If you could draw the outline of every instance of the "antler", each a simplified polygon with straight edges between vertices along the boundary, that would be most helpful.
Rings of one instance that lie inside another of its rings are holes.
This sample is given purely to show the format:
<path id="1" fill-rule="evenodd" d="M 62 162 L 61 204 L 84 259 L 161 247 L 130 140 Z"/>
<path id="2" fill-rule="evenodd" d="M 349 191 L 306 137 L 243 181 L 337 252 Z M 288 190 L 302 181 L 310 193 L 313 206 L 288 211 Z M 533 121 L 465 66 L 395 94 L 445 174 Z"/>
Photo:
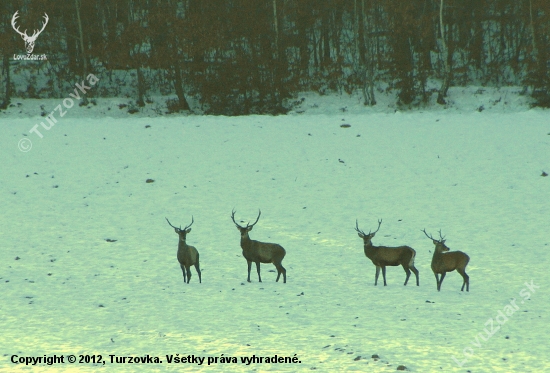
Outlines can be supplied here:
<path id="1" fill-rule="evenodd" d="M 166 217 L 165 218 L 170 226 L 171 226 L 175 229 L 181 230 L 181 225 L 179 228 L 172 225 Z"/>
<path id="2" fill-rule="evenodd" d="M 376 231 L 374 232 L 371 233 L 373 234 L 377 233 L 381 225 L 382 221 L 382 219 L 379 219 L 378 222 L 378 227 Z M 370 232 L 369 230 L 369 234 L 371 234 Z"/>
<path id="3" fill-rule="evenodd" d="M 232 212 L 231 217 L 235 225 L 239 228 L 245 228 L 241 226 L 237 223 L 236 222 L 234 218 L 234 216 L 236 212 L 233 208 Z"/>
<path id="4" fill-rule="evenodd" d="M 259 220 L 261 214 L 261 210 L 259 208 L 259 213 L 257 218 L 255 222 L 251 225 L 249 223 L 247 224 L 247 228 L 249 227 L 253 227 Z"/>
<path id="5" fill-rule="evenodd" d="M 39 36 L 37 35 L 41 35 L 40 34 L 45 28 L 48 23 L 49 19 L 48 15 L 45 13 L 46 14 L 42 17 L 46 20 L 45 21 L 43 25 L 41 30 L 40 31 L 36 30 L 33 31 L 33 35 L 29 38 L 35 38 Z"/>
<path id="6" fill-rule="evenodd" d="M 258 222 L 261 214 L 261 210 L 259 210 L 259 213 L 257 218 L 255 222 L 251 225 L 249 224 L 251 223 L 247 223 L 247 226 L 245 227 L 240 226 L 235 220 L 234 217 L 236 211 L 233 208 L 232 212 L 231 217 L 235 225 L 239 228 L 243 229 L 247 228 L 252 227 Z"/>
<path id="7" fill-rule="evenodd" d="M 13 16 L 11 22 L 12 28 L 23 37 L 28 37 L 26 34 L 26 29 L 25 32 L 23 33 L 19 31 L 19 27 L 16 27 L 16 20 L 19 16 L 18 15 L 18 11 L 16 11 Z"/>
<path id="8" fill-rule="evenodd" d="M 378 222 L 378 227 L 376 231 L 372 232 L 369 229 L 369 235 L 377 233 L 381 225 L 382 221 L 382 219 L 379 219 Z M 357 232 L 365 236 L 367 236 L 368 235 L 363 232 L 365 231 L 363 231 L 358 228 L 358 223 L 356 218 L 356 228 L 355 228 Z"/>
<path id="9" fill-rule="evenodd" d="M 183 230 L 188 230 L 186 229 L 190 228 L 194 221 L 193 217 L 192 215 L 192 220 L 191 224 L 187 225 Z"/>
<path id="10" fill-rule="evenodd" d="M 440 240 L 438 240 L 434 238 L 430 235 L 428 235 L 426 231 L 424 230 L 426 229 L 422 230 L 426 236 L 430 239 L 434 241 L 441 242 L 445 241 L 444 240 L 444 238 L 441 233 L 441 230 L 439 230 Z"/>
<path id="11" fill-rule="evenodd" d="M 356 231 L 364 236 L 366 236 L 366 235 L 363 231 L 358 228 L 358 222 L 356 218 L 356 227 L 355 229 Z"/>
<path id="12" fill-rule="evenodd" d="M 165 218 L 170 226 L 171 226 L 175 229 L 181 231 L 183 230 L 184 231 L 191 227 L 192 223 L 193 225 L 194 219 L 192 215 L 192 220 L 191 224 L 187 225 L 185 228 L 181 229 L 181 224 L 179 228 L 172 225 L 166 217 Z"/>

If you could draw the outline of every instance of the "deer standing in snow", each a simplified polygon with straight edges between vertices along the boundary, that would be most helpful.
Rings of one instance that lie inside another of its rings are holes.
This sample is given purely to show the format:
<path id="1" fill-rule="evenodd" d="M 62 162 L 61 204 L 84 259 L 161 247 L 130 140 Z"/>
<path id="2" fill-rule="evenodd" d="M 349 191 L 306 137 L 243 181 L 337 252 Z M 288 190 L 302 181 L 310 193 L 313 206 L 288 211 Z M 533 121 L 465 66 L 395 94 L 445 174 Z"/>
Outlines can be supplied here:
<path id="1" fill-rule="evenodd" d="M 365 254 L 373 263 L 376 267 L 375 282 L 376 287 L 381 268 L 385 287 L 386 285 L 386 266 L 402 266 L 406 273 L 406 279 L 404 285 L 407 285 L 411 271 L 415 274 L 416 280 L 416 285 L 419 286 L 419 273 L 414 265 L 414 261 L 416 253 L 414 249 L 408 246 L 391 247 L 381 246 L 374 246 L 371 241 L 381 226 L 382 220 L 378 220 L 378 227 L 376 231 L 368 234 L 359 229 L 357 219 L 355 229 L 364 242 L 364 250 Z"/>
<path id="2" fill-rule="evenodd" d="M 188 284 L 190 280 L 191 276 L 190 266 L 194 265 L 197 272 L 199 279 L 200 284 L 201 282 L 201 272 L 199 262 L 199 254 L 196 248 L 186 244 L 186 235 L 192 230 L 190 228 L 194 221 L 192 216 L 192 223 L 181 230 L 181 225 L 179 228 L 172 225 L 167 218 L 165 218 L 170 226 L 174 228 L 179 237 L 178 249 L 177 254 L 177 258 L 183 273 L 184 281 Z"/>
<path id="3" fill-rule="evenodd" d="M 445 244 L 445 240 L 440 231 L 439 230 L 440 240 L 436 240 L 432 236 L 428 235 L 424 229 L 423 231 L 426 236 L 431 239 L 435 247 L 431 265 L 432 270 L 436 278 L 437 286 L 437 290 L 440 291 L 441 285 L 447 272 L 457 270 L 463 278 L 463 284 L 461 290 L 462 292 L 464 290 L 464 286 L 466 286 L 466 291 L 469 291 L 469 276 L 466 274 L 465 269 L 469 262 L 470 258 L 466 253 L 459 251 L 450 252 L 450 249 Z M 439 274 L 441 274 L 441 278 L 439 278 Z"/>
<path id="4" fill-rule="evenodd" d="M 247 261 L 248 267 L 248 276 L 247 281 L 251 283 L 250 274 L 252 262 L 256 264 L 259 282 L 262 282 L 260 274 L 260 263 L 273 263 L 278 272 L 276 282 L 278 282 L 281 274 L 283 275 L 283 282 L 286 283 L 286 270 L 281 263 L 286 254 L 285 248 L 277 244 L 260 242 L 255 240 L 251 240 L 249 236 L 249 232 L 258 221 L 261 214 L 260 210 L 256 220 L 251 226 L 249 223 L 244 227 L 238 224 L 235 220 L 234 216 L 236 211 L 233 209 L 231 217 L 241 235 L 241 240 L 240 244 L 243 251 L 243 255 Z"/>

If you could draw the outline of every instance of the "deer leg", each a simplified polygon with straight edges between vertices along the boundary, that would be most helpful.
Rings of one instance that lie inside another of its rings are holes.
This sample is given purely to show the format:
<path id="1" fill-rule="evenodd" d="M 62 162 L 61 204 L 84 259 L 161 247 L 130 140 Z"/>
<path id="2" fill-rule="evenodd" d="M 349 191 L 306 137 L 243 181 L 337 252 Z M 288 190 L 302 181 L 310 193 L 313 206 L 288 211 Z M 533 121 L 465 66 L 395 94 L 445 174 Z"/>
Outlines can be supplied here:
<path id="1" fill-rule="evenodd" d="M 383 266 L 380 268 L 382 269 L 382 273 L 384 282 L 384 286 L 387 286 L 386 281 L 386 268 L 387 267 Z"/>
<path id="2" fill-rule="evenodd" d="M 284 283 L 286 283 L 286 270 L 282 265 L 281 263 L 280 263 L 275 264 L 275 265 L 277 269 L 278 273 L 276 281 L 277 283 L 279 280 L 281 272 L 283 275 Z"/>
<path id="3" fill-rule="evenodd" d="M 198 260 L 195 264 L 195 268 L 197 272 L 199 278 L 199 282 L 202 283 L 201 278 L 201 272 L 199 263 Z"/>
<path id="4" fill-rule="evenodd" d="M 440 288 L 440 284 L 439 277 L 438 273 L 435 273 L 434 271 L 434 273 L 436 279 L 436 283 L 437 289 L 439 292 Z"/>
<path id="5" fill-rule="evenodd" d="M 406 275 L 406 279 L 404 285 L 405 286 L 407 285 L 410 275 L 411 272 L 409 268 L 405 266 L 403 266 L 404 271 L 405 269 Z"/>
<path id="6" fill-rule="evenodd" d="M 278 264 L 274 263 L 275 266 L 277 270 L 277 275 L 276 282 L 278 282 L 280 277 L 281 271 L 280 266 L 279 268 L 280 264 Z"/>
<path id="7" fill-rule="evenodd" d="M 187 283 L 186 274 L 185 267 L 181 264 L 180 263 L 180 267 L 182 271 L 184 280 L 184 283 Z"/>
<path id="8" fill-rule="evenodd" d="M 189 284 L 191 276 L 190 266 L 185 266 L 186 271 L 187 275 L 187 284 Z"/>
<path id="9" fill-rule="evenodd" d="M 464 270 L 458 269 L 457 270 L 461 275 L 463 278 L 463 284 L 461 290 L 462 292 L 464 289 L 465 284 L 466 286 L 466 291 L 470 292 L 469 291 L 469 277 L 465 272 Z"/>
<path id="10" fill-rule="evenodd" d="M 248 276 L 247 281 L 250 282 L 251 282 L 250 278 L 251 266 L 252 262 L 248 260 L 247 259 L 248 271 Z"/>
<path id="11" fill-rule="evenodd" d="M 410 270 L 415 274 L 416 280 L 416 285 L 419 286 L 419 271 L 413 266 L 409 268 L 411 269 Z"/>
<path id="12" fill-rule="evenodd" d="M 440 291 L 441 286 L 444 279 L 446 275 L 446 272 L 444 272 L 441 274 L 441 278 L 440 278 L 438 291 Z"/>
<path id="13" fill-rule="evenodd" d="M 377 283 L 380 271 L 380 267 L 378 266 L 376 266 L 375 281 L 375 286 L 377 286 Z"/>
<path id="14" fill-rule="evenodd" d="M 260 274 L 260 263 L 258 260 L 256 263 L 257 274 L 258 273 L 259 282 L 262 282 Z"/>

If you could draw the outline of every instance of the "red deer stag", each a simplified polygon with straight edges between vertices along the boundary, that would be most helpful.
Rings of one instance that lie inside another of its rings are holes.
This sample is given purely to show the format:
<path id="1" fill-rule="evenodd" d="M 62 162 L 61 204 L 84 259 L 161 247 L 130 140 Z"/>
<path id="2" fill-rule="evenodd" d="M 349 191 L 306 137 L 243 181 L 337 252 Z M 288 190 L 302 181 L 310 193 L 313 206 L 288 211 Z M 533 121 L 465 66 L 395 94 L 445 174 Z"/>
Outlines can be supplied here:
<path id="1" fill-rule="evenodd" d="M 167 218 L 165 218 L 170 226 L 174 228 L 179 237 L 179 241 L 177 254 L 177 258 L 180 264 L 183 274 L 184 280 L 187 284 L 190 282 L 191 274 L 190 268 L 193 264 L 197 272 L 199 279 L 200 284 L 201 282 L 201 272 L 199 262 L 199 254 L 196 248 L 186 244 L 186 235 L 192 230 L 190 228 L 194 221 L 192 216 L 192 223 L 181 230 L 181 225 L 179 228 L 172 225 Z"/>
<path id="2" fill-rule="evenodd" d="M 465 290 L 463 289 L 466 284 L 466 291 L 469 291 L 469 276 L 466 274 L 465 269 L 469 262 L 470 258 L 466 253 L 459 251 L 450 252 L 450 250 L 445 244 L 445 240 L 440 231 L 439 230 L 440 240 L 436 240 L 432 236 L 428 235 L 424 228 L 423 233 L 434 242 L 435 248 L 431 264 L 432 271 L 433 271 L 436 278 L 437 286 L 437 290 L 440 291 L 441 285 L 447 272 L 457 270 L 463 278 L 463 283 L 461 291 Z M 441 274 L 441 278 L 439 278 L 439 274 Z"/>
<path id="3" fill-rule="evenodd" d="M 368 234 L 359 229 L 357 219 L 355 229 L 364 242 L 364 251 L 367 258 L 369 258 L 376 267 L 375 282 L 376 287 L 380 271 L 381 268 L 384 282 L 384 286 L 387 286 L 386 281 L 386 266 L 402 266 L 406 273 L 406 279 L 404 285 L 407 285 L 411 271 L 415 274 L 416 280 L 416 285 L 419 286 L 419 273 L 414 265 L 414 261 L 416 253 L 414 249 L 408 246 L 391 247 L 381 246 L 374 246 L 371 241 L 381 226 L 382 220 L 378 220 L 378 227 L 376 231 Z"/>
<path id="4" fill-rule="evenodd" d="M 238 224 L 235 220 L 234 216 L 236 211 L 233 209 L 231 217 L 241 235 L 241 240 L 240 244 L 243 251 L 243 255 L 247 261 L 248 267 L 248 276 L 247 281 L 251 283 L 250 274 L 252 262 L 256 264 L 259 281 L 262 282 L 260 274 L 260 263 L 273 263 L 277 270 L 277 276 L 276 280 L 278 283 L 281 273 L 283 276 L 283 282 L 286 283 L 286 270 L 281 263 L 285 256 L 286 252 L 284 248 L 278 244 L 261 242 L 250 239 L 249 234 L 253 227 L 258 221 L 261 214 L 260 210 L 256 220 L 251 226 L 249 223 L 244 227 Z"/>

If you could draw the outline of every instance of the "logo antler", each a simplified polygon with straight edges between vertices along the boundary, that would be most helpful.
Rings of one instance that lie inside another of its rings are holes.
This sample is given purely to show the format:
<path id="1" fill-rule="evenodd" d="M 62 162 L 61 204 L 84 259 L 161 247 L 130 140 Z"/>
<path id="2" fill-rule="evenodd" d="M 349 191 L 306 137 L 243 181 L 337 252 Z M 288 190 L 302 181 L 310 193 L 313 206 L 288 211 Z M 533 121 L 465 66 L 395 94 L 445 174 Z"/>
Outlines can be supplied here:
<path id="1" fill-rule="evenodd" d="M 25 47 L 28 54 L 32 54 L 35 44 L 37 38 L 45 28 L 49 20 L 49 16 L 45 13 L 43 17 L 45 21 L 44 22 L 42 28 L 39 30 L 34 30 L 31 36 L 27 35 L 26 30 L 24 32 L 20 32 L 18 27 L 16 27 L 16 20 L 19 16 L 18 15 L 18 11 L 16 11 L 13 16 L 11 22 L 12 28 L 22 37 L 25 42 Z"/>

